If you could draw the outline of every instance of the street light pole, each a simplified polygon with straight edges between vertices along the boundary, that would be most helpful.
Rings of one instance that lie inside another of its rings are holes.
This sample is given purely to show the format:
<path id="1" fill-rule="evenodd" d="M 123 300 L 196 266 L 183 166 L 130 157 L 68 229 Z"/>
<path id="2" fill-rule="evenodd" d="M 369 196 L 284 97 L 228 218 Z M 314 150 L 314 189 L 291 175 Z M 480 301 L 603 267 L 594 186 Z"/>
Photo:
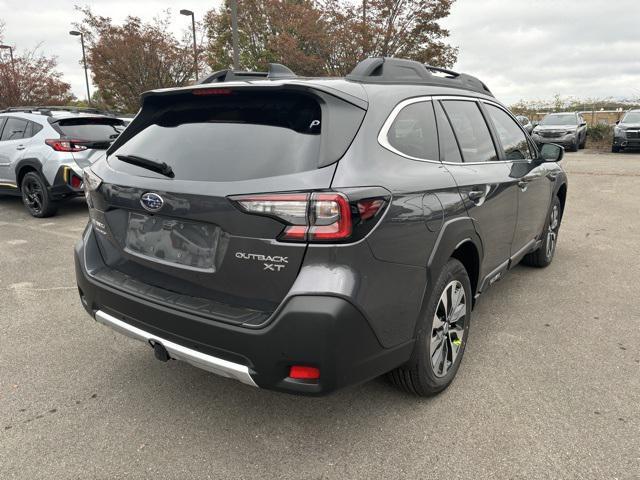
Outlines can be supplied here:
<path id="1" fill-rule="evenodd" d="M 238 30 L 237 7 L 237 0 L 231 0 L 231 9 L 232 31 L 233 57 L 233 67 L 235 70 L 239 70 L 239 62 L 238 39 Z"/>
<path id="2" fill-rule="evenodd" d="M 197 82 L 198 76 L 198 66 L 197 49 L 196 34 L 195 19 L 194 12 L 186 9 L 180 10 L 180 14 L 187 16 L 191 16 L 192 22 L 193 45 L 194 55 L 194 64 L 195 78 Z"/>
<path id="3" fill-rule="evenodd" d="M 90 95 L 88 75 L 86 59 L 85 48 L 83 36 L 83 33 L 79 31 L 70 31 L 69 34 L 73 36 L 80 36 L 82 49 L 83 59 L 86 87 L 87 98 L 88 106 L 92 104 Z"/>

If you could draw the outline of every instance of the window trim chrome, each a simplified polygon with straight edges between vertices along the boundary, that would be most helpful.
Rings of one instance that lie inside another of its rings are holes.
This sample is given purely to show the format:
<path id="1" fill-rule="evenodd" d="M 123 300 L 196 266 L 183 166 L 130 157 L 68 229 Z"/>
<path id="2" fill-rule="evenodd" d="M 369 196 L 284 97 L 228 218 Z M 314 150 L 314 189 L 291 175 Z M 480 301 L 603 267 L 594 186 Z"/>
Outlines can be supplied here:
<path id="1" fill-rule="evenodd" d="M 504 106 L 497 102 L 488 99 L 470 96 L 444 95 L 430 95 L 426 96 L 420 96 L 406 99 L 398 103 L 393 109 L 383 124 L 379 132 L 377 139 L 379 145 L 389 151 L 407 159 L 428 163 L 433 163 L 443 165 L 467 166 L 478 165 L 516 163 L 530 163 L 535 159 L 515 160 L 500 160 L 481 162 L 451 162 L 421 158 L 408 155 L 400 151 L 391 145 L 388 140 L 388 131 L 398 115 L 405 107 L 417 103 L 447 100 L 469 101 L 477 103 L 482 102 L 495 106 L 501 109 L 514 119 L 513 114 L 507 110 Z M 526 133 L 515 119 L 518 125 L 528 141 Z"/>

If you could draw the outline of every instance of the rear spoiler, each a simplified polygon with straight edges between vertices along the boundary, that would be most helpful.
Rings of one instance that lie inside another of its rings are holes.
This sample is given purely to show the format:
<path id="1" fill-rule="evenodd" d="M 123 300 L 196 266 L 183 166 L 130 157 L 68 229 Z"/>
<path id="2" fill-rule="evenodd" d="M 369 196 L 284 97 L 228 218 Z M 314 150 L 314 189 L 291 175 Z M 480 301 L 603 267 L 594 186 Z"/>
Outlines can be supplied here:
<path id="1" fill-rule="evenodd" d="M 250 83 L 246 81 L 216 82 L 187 87 L 156 90 L 146 92 L 141 95 L 141 108 L 138 114 L 107 151 L 107 155 L 111 155 L 116 150 L 133 137 L 138 134 L 148 126 L 158 114 L 163 112 L 182 100 L 193 100 L 195 96 L 216 89 L 226 90 L 231 89 L 243 89 L 262 90 L 267 89 L 307 91 L 327 101 L 327 96 L 336 97 L 365 111 L 368 107 L 368 102 L 362 99 L 336 89 L 329 87 L 291 79 L 284 82 L 273 80 L 268 80 L 257 83 Z"/>

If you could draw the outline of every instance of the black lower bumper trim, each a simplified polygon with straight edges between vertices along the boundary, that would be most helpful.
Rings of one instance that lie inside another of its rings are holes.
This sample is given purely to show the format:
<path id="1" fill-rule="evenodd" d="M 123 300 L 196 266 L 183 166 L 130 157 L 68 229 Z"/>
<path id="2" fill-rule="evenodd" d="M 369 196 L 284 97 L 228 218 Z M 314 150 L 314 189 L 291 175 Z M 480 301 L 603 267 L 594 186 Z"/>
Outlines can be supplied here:
<path id="1" fill-rule="evenodd" d="M 345 386 L 363 382 L 383 374 L 408 360 L 413 348 L 413 341 L 389 349 L 382 347 L 364 316 L 350 303 L 342 298 L 327 296 L 298 296 L 290 298 L 267 326 L 258 330 L 231 325 L 178 311 L 131 295 L 93 279 L 84 268 L 84 245 L 82 241 L 76 246 L 75 259 L 77 281 L 83 304 L 93 317 L 98 309 L 127 324 L 190 349 L 247 366 L 255 383 L 262 388 L 309 395 L 322 395 Z M 320 370 L 319 381 L 295 380 L 288 377 L 289 368 L 293 365 L 313 366 Z"/>

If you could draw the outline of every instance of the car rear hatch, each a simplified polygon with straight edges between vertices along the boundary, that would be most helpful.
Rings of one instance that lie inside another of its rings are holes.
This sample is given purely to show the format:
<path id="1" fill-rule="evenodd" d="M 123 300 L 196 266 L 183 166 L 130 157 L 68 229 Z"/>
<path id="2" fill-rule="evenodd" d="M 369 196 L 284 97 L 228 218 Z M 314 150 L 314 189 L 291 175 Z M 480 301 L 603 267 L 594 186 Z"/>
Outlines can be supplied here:
<path id="1" fill-rule="evenodd" d="M 117 118 L 102 116 L 81 115 L 67 118 L 52 118 L 51 122 L 53 127 L 60 133 L 62 139 L 71 142 L 67 150 L 71 153 L 75 162 L 82 169 L 94 163 L 113 142 L 125 128 L 124 122 Z"/>
<path id="2" fill-rule="evenodd" d="M 314 89 L 284 85 L 266 87 L 242 86 L 186 89 L 146 94 L 140 114 L 108 151 L 106 160 L 97 162 L 91 169 L 102 181 L 100 187 L 90 192 L 90 209 L 97 241 L 106 267 L 96 272 L 98 278 L 118 287 L 170 306 L 230 323 L 252 326 L 262 324 L 283 300 L 296 278 L 304 257 L 306 246 L 305 237 L 292 242 L 281 241 L 283 232 L 296 215 L 307 214 L 307 203 L 294 201 L 301 192 L 329 189 L 337 160 L 342 157 L 359 129 L 366 110 L 332 95 Z M 272 202 L 252 203 L 249 208 L 261 208 L 260 212 L 248 211 L 247 203 L 240 200 L 277 191 L 290 201 L 279 206 Z"/>

